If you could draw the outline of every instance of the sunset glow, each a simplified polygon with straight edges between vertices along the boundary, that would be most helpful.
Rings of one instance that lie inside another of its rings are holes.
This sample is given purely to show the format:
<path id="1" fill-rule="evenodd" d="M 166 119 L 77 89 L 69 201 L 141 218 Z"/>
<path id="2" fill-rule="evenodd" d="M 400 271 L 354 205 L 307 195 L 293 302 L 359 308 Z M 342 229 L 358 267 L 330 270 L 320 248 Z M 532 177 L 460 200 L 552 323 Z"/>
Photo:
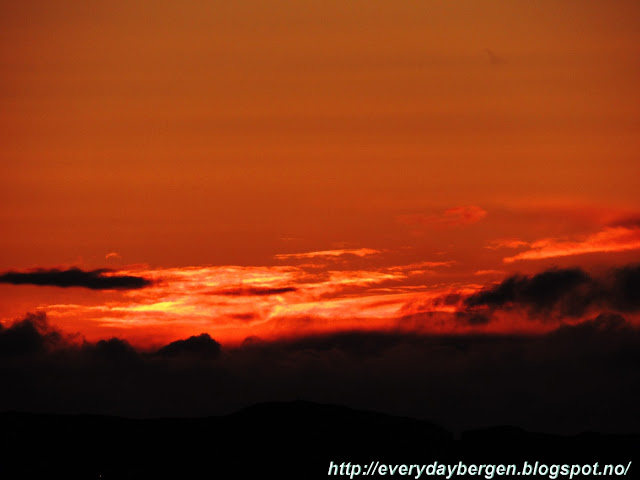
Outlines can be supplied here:
<path id="1" fill-rule="evenodd" d="M 391 0 L 0 1 L 0 442 L 2 478 L 200 479 L 227 478 L 321 479 L 367 475 L 452 477 L 478 476 L 533 477 L 596 476 L 594 464 L 614 475 L 638 478 L 640 442 L 640 0 Z"/>
<path id="2" fill-rule="evenodd" d="M 578 269 L 587 279 L 578 288 L 596 288 L 640 262 L 640 129 L 640 66 L 638 59 L 640 8 L 636 2 L 480 2 L 462 7 L 452 2 L 259 2 L 159 4 L 143 0 L 118 7 L 101 2 L 87 6 L 38 2 L 37 9 L 18 3 L 1 6 L 0 23 L 3 34 L 0 139 L 2 198 L 0 206 L 0 321 L 6 328 L 29 313 L 43 312 L 54 329 L 90 342 L 116 337 L 145 350 L 204 332 L 228 348 L 256 338 L 268 341 L 350 331 L 477 334 L 541 333 L 613 312 L 636 325 L 638 311 L 619 299 L 588 302 L 570 316 L 561 300 L 543 308 L 529 305 L 529 282 Z M 476 293 L 513 286 L 523 287 L 499 305 L 469 303 Z M 565 295 L 579 296 L 572 284 Z"/>

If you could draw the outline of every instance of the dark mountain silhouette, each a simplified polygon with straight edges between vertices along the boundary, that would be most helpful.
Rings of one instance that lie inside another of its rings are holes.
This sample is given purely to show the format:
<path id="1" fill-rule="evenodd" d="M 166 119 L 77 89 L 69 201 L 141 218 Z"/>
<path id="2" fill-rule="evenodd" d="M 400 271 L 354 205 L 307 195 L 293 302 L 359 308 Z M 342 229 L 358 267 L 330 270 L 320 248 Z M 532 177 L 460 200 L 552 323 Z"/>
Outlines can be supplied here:
<path id="1" fill-rule="evenodd" d="M 53 415 L 9 412 L 0 414 L 0 478 L 134 479 L 265 478 L 327 478 L 330 463 L 357 462 L 369 465 L 371 461 L 408 464 L 475 462 L 480 463 L 507 463 L 524 461 L 625 463 L 638 458 L 640 435 L 604 435 L 589 433 L 573 436 L 548 435 L 528 432 L 514 427 L 499 427 L 465 432 L 457 439 L 445 429 L 426 421 L 303 401 L 258 404 L 226 416 L 199 418 L 132 419 L 90 415 Z"/>

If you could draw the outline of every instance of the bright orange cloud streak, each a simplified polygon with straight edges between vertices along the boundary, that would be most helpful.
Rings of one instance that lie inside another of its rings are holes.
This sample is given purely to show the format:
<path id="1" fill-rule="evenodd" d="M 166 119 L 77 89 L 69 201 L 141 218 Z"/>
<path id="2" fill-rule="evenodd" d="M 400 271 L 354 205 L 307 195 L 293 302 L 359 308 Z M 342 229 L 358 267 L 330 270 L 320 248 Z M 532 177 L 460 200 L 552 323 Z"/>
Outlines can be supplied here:
<path id="1" fill-rule="evenodd" d="M 520 260 L 531 260 L 578 255 L 591 253 L 618 252 L 640 249 L 640 228 L 614 227 L 609 227 L 600 232 L 588 236 L 580 241 L 561 241 L 554 239 L 545 239 L 537 241 L 531 244 L 531 249 L 503 259 L 504 263 L 511 263 Z"/>
<path id="2" fill-rule="evenodd" d="M 342 249 L 330 250 L 288 254 L 279 254 L 275 255 L 275 258 L 280 260 L 289 259 L 305 259 L 323 257 L 329 258 L 333 257 L 337 257 L 345 255 L 352 255 L 362 257 L 382 253 L 378 250 L 367 248 L 362 248 L 358 249 Z"/>

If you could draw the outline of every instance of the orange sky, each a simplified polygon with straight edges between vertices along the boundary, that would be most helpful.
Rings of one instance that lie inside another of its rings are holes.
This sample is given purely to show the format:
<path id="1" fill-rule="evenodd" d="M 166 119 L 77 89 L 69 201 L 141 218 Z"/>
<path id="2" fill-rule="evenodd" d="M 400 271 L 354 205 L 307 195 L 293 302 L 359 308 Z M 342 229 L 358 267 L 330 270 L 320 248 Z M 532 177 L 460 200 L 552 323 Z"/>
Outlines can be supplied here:
<path id="1" fill-rule="evenodd" d="M 392 328 L 415 307 L 449 292 L 469 293 L 518 272 L 532 274 L 554 266 L 596 269 L 638 262 L 640 249 L 640 88 L 640 6 L 637 1 L 338 2 L 250 2 L 86 2 L 1 2 L 0 7 L 0 226 L 0 271 L 25 271 L 35 268 L 107 268 L 160 279 L 165 283 L 134 291 L 100 291 L 0 284 L 0 320 L 8 322 L 38 308 L 46 311 L 53 324 L 94 339 L 115 335 L 146 345 L 207 331 L 221 341 L 239 341 L 250 335 L 281 336 L 344 328 Z M 248 286 L 297 289 L 280 295 L 204 295 L 203 288 L 235 289 Z M 486 327 L 490 330 L 526 330 L 534 327 L 505 318 Z M 435 330 L 457 331 L 460 326 L 445 319 Z"/>

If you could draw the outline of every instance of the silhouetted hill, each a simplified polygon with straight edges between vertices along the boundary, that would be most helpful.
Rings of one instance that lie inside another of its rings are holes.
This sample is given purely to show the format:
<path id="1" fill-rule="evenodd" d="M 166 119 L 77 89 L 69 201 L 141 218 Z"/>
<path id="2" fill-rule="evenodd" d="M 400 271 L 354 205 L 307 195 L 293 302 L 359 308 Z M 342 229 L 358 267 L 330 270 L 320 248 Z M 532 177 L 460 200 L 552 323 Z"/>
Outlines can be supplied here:
<path id="1" fill-rule="evenodd" d="M 185 479 L 208 478 L 327 478 L 329 463 L 356 462 L 369 465 L 371 461 L 411 464 L 466 461 L 504 463 L 515 461 L 606 462 L 627 463 L 637 457 L 640 445 L 640 435 L 615 435 L 585 434 L 569 437 L 532 433 L 512 427 L 502 427 L 465 432 L 459 440 L 444 429 L 429 422 L 336 406 L 296 401 L 255 405 L 226 416 L 202 418 L 133 419 L 87 415 L 60 415 L 17 413 L 0 413 L 1 451 L 0 478 L 138 479 L 165 478 Z"/>

